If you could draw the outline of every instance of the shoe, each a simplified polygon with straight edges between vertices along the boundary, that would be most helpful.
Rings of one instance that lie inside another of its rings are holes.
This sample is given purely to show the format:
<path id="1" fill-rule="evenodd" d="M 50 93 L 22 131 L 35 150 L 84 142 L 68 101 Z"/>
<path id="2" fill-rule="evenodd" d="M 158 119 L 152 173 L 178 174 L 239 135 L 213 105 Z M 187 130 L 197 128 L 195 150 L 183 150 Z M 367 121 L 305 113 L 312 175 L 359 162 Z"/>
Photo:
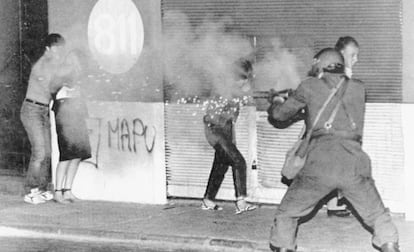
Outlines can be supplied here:
<path id="1" fill-rule="evenodd" d="M 219 211 L 223 210 L 223 208 L 219 206 L 210 200 L 208 199 L 203 199 L 202 202 L 201 208 L 202 210 Z"/>
<path id="2" fill-rule="evenodd" d="M 328 217 L 333 217 L 331 216 L 340 217 L 349 217 L 351 215 L 351 211 L 347 209 L 333 210 L 329 210 L 328 208 L 327 213 Z"/>
<path id="3" fill-rule="evenodd" d="M 240 214 L 248 211 L 252 211 L 258 208 L 257 207 L 257 206 L 247 203 L 247 202 L 243 197 L 242 199 L 238 199 L 236 202 L 236 210 L 235 214 Z"/>
<path id="4" fill-rule="evenodd" d="M 24 198 L 24 202 L 37 205 L 38 204 L 45 203 L 46 201 L 41 195 L 41 193 L 38 188 L 34 188 L 33 190 L 32 188 L 30 193 L 25 195 Z"/>
<path id="5" fill-rule="evenodd" d="M 270 242 L 269 246 L 272 252 L 295 252 L 295 250 L 294 250 L 283 248 L 273 246 Z"/>
<path id="6" fill-rule="evenodd" d="M 54 195 L 49 191 L 44 191 L 46 192 L 41 192 L 40 195 L 45 201 L 48 201 L 53 199 L 54 197 Z"/>
<path id="7" fill-rule="evenodd" d="M 384 244 L 381 246 L 381 252 L 400 252 L 398 243 L 393 242 L 389 242 Z"/>

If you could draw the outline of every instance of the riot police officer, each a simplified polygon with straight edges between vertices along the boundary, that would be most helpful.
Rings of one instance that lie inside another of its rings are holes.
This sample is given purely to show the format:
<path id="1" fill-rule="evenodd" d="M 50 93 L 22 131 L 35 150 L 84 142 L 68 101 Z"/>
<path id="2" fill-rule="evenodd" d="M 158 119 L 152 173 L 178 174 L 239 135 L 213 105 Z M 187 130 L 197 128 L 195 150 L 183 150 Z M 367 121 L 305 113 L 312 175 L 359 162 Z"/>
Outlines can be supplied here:
<path id="1" fill-rule="evenodd" d="M 320 109 L 330 93 L 332 88 L 336 88 L 344 77 L 347 84 L 340 88 L 345 88 L 342 97 L 334 97 L 322 114 L 312 133 L 307 151 L 306 163 L 293 180 L 282 200 L 277 210 L 271 232 L 270 247 L 273 251 L 296 251 L 296 234 L 299 218 L 308 215 L 322 198 L 332 191 L 338 188 L 352 205 L 367 225 L 374 229 L 373 244 L 384 252 L 398 252 L 398 232 L 378 193 L 371 175 L 371 165 L 369 157 L 361 148 L 365 108 L 365 90 L 364 85 L 361 81 L 347 78 L 344 73 L 344 59 L 338 51 L 332 48 L 326 48 L 317 54 L 312 67 L 313 77 L 303 81 L 287 100 L 277 98 L 268 112 L 272 120 L 282 122 L 290 119 L 302 110 L 306 110 L 305 122 L 307 126 L 311 125 Z M 330 117 L 338 106 L 336 115 L 333 122 Z"/>

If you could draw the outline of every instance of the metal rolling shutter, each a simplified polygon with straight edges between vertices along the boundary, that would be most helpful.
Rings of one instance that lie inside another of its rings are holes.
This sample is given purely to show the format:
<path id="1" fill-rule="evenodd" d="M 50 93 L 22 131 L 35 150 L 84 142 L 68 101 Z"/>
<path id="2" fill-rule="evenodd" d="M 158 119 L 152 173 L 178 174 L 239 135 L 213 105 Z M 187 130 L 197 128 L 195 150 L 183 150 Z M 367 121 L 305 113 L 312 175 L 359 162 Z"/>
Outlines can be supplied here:
<path id="1" fill-rule="evenodd" d="M 205 140 L 202 121 L 203 113 L 194 105 L 174 105 L 165 105 L 166 113 L 166 160 L 168 184 L 183 185 L 203 185 L 206 183 L 213 158 L 214 153 L 212 149 Z"/>
<path id="2" fill-rule="evenodd" d="M 166 122 L 165 120 L 166 146 L 167 186 L 168 196 L 185 197 L 193 197 L 197 198 L 202 197 L 207 183 L 214 157 L 214 153 L 213 148 L 205 141 L 203 120 L 204 112 L 199 105 L 193 104 L 170 104 L 165 106 Z M 243 107 L 236 125 L 236 136 L 237 146 L 247 161 L 248 158 L 248 128 L 247 109 Z M 230 199 L 234 199 L 234 193 L 231 168 L 229 168 L 220 190 L 225 192 L 218 195 L 218 198 Z"/>
<path id="3" fill-rule="evenodd" d="M 401 110 L 402 104 L 380 104 L 368 103 L 366 109 L 363 149 L 370 155 L 372 163 L 373 176 L 381 196 L 388 207 L 395 212 L 404 212 L 404 157 Z"/>
<path id="4" fill-rule="evenodd" d="M 190 0 L 162 0 L 162 12 L 171 10 L 180 11 L 187 15 L 191 24 L 195 26 L 201 24 L 207 16 L 216 18 L 223 17 L 230 17 L 233 23 L 230 29 L 239 31 L 243 34 L 250 36 L 257 36 L 258 40 L 270 37 L 278 37 L 287 42 L 286 47 L 290 48 L 292 41 L 296 41 L 294 47 L 299 45 L 312 47 L 315 52 L 324 47 L 332 47 L 340 36 L 349 35 L 354 36 L 360 44 L 361 49 L 360 56 L 360 61 L 355 68 L 355 77 L 364 81 L 367 86 L 369 102 L 401 102 L 402 96 L 402 70 L 401 66 L 402 52 L 401 24 L 402 16 L 401 11 L 402 7 L 401 0 L 321 0 L 317 1 L 295 0 Z"/>
<path id="5" fill-rule="evenodd" d="M 169 196 L 186 197 L 202 197 L 208 178 L 214 154 L 212 149 L 205 140 L 202 121 L 203 112 L 199 106 L 191 104 L 168 104 L 166 108 L 166 157 L 168 189 Z M 371 156 L 373 173 L 379 191 L 387 206 L 396 212 L 404 212 L 404 193 L 403 176 L 404 172 L 401 115 L 401 104 L 392 104 L 370 103 L 367 106 L 363 148 Z M 269 189 L 270 195 L 279 190 L 285 190 L 286 186 L 281 183 L 280 173 L 286 152 L 296 140 L 303 123 L 298 123 L 287 129 L 281 130 L 275 129 L 268 123 L 264 112 L 257 112 L 257 163 L 258 169 L 257 174 L 259 187 Z M 237 144 L 248 164 L 250 164 L 251 156 L 249 142 L 250 135 L 248 110 L 243 108 L 236 127 Z M 221 189 L 224 193 L 219 194 L 219 199 L 233 199 L 233 187 L 231 169 L 229 169 Z M 265 195 L 253 195 L 257 200 L 272 203 L 278 203 L 278 199 L 270 197 L 265 199 Z M 253 188 L 248 185 L 249 194 Z"/>
<path id="6" fill-rule="evenodd" d="M 401 104 L 391 104 L 369 103 L 366 108 L 366 112 L 363 144 L 363 148 L 369 155 L 371 159 L 373 176 L 379 191 L 386 205 L 396 212 L 404 212 L 404 182 L 404 155 L 401 116 Z M 258 140 L 257 144 L 259 173 L 258 171 L 259 182 L 262 187 L 277 189 L 286 189 L 285 185 L 281 183 L 281 177 L 280 172 L 283 164 L 286 151 L 292 146 L 298 135 L 303 123 L 298 123 L 287 129 L 283 130 L 274 129 L 267 121 L 265 112 L 259 112 L 257 127 Z"/>
<path id="7" fill-rule="evenodd" d="M 333 0 L 306 1 L 301 0 L 162 0 L 162 11 L 177 10 L 186 14 L 193 26 L 201 24 L 207 16 L 220 17 L 230 17 L 235 22 L 232 28 L 248 36 L 256 36 L 259 48 L 257 58 L 266 51 L 266 39 L 279 37 L 291 51 L 302 59 L 301 51 L 309 49 L 315 53 L 321 48 L 333 46 L 338 37 L 346 35 L 354 36 L 360 44 L 361 50 L 359 60 L 354 70 L 354 76 L 364 81 L 367 87 L 368 101 L 365 126 L 364 147 L 372 159 L 374 177 L 382 197 L 392 211 L 403 212 L 404 187 L 401 178 L 403 174 L 403 158 L 400 109 L 402 97 L 402 76 L 401 61 L 402 57 L 401 26 L 401 0 L 351 0 L 347 1 Z M 257 112 L 257 145 L 249 147 L 257 150 L 257 166 L 258 186 L 270 190 L 257 190 L 256 199 L 276 203 L 275 191 L 283 191 L 286 187 L 280 181 L 280 171 L 286 151 L 294 142 L 300 130 L 299 124 L 283 131 L 276 130 L 269 125 L 263 112 Z M 171 138 L 168 131 L 169 125 L 167 121 L 166 129 L 167 139 Z M 177 166 L 169 165 L 170 174 Z M 209 170 L 210 162 L 204 173 L 205 179 Z M 167 109 L 167 119 L 172 112 Z M 299 70 L 306 71 L 306 67 Z M 226 186 L 232 185 L 228 181 Z M 173 179 L 169 179 L 173 185 Z"/>
<path id="8" fill-rule="evenodd" d="M 267 122 L 267 113 L 263 113 L 259 112 L 257 124 L 257 151 L 259 172 L 258 173 L 259 184 L 267 188 L 278 188 L 285 189 L 286 185 L 281 182 L 281 171 L 286 153 L 293 145 L 297 139 L 303 126 L 303 123 L 297 123 L 286 129 L 277 129 L 275 128 Z"/>

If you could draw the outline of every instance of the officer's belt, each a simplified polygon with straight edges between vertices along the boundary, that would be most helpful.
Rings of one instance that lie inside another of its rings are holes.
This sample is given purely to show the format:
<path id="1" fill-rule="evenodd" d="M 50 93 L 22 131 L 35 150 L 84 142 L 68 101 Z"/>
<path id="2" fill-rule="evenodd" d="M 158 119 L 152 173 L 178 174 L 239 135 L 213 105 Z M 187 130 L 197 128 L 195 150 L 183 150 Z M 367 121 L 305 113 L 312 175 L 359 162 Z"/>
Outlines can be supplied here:
<path id="1" fill-rule="evenodd" d="M 354 132 L 350 131 L 338 130 L 330 129 L 328 130 L 324 129 L 320 129 L 315 131 L 314 131 L 311 137 L 311 140 L 327 136 L 327 137 L 330 136 L 331 137 L 344 139 L 356 141 L 360 143 L 362 143 L 362 136 Z"/>

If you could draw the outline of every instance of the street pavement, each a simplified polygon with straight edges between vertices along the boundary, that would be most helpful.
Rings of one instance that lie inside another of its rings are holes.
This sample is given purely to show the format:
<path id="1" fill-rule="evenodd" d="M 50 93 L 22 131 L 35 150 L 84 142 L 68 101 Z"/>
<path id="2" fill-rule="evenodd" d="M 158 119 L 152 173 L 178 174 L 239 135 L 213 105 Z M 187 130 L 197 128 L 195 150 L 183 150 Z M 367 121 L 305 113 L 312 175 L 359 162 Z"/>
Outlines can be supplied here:
<path id="1" fill-rule="evenodd" d="M 268 236 L 276 206 L 260 205 L 257 210 L 239 215 L 234 214 L 234 205 L 229 202 L 221 202 L 225 210 L 216 212 L 200 210 L 200 200 L 185 200 L 171 199 L 167 205 L 149 205 L 129 203 L 90 201 L 82 201 L 66 205 L 50 202 L 44 204 L 32 205 L 23 202 L 22 196 L 0 194 L 0 251 L 183 251 L 268 251 Z M 346 218 L 327 217 L 325 210 L 321 209 L 313 219 L 301 224 L 298 235 L 299 251 L 330 252 L 354 251 L 355 252 L 376 251 L 371 244 L 371 236 L 354 217 Z M 406 222 L 401 214 L 392 216 L 400 232 L 400 244 L 403 252 L 414 252 L 414 222 Z"/>
<path id="2" fill-rule="evenodd" d="M 133 252 L 137 251 L 154 252 L 189 252 L 194 250 L 174 248 L 163 248 L 159 246 L 152 245 L 150 246 L 146 246 L 129 242 L 111 242 L 107 241 L 103 242 L 84 240 L 72 240 L 52 238 L 33 238 L 23 237 L 25 238 L 8 237 L 6 238 L 0 238 L 1 251 L 14 252 L 75 252 L 87 252 L 91 251 L 102 252 Z"/>

